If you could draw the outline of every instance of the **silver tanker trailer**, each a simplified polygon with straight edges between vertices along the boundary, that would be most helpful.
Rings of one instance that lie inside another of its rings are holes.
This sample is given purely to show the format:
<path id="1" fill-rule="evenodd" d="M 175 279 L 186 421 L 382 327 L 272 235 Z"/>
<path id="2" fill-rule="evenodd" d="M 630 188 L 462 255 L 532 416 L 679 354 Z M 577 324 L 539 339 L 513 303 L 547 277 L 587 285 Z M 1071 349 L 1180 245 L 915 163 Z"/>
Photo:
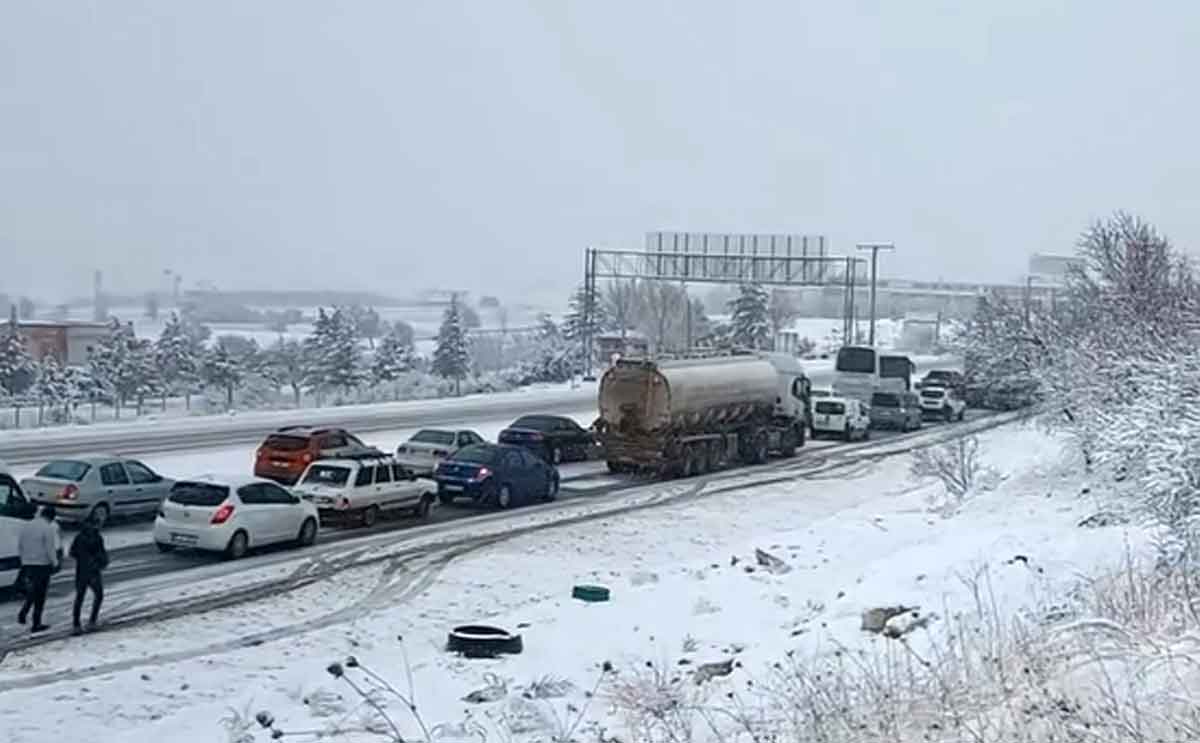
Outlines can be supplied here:
<path id="1" fill-rule="evenodd" d="M 717 357 L 660 362 L 638 359 L 620 359 L 604 373 L 599 386 L 599 418 L 595 426 L 610 472 L 651 470 L 665 476 L 691 476 L 730 465 L 763 463 L 772 452 L 784 457 L 793 456 L 797 447 L 804 446 L 810 384 L 796 358 L 787 354 L 761 353 L 753 355 Z"/>

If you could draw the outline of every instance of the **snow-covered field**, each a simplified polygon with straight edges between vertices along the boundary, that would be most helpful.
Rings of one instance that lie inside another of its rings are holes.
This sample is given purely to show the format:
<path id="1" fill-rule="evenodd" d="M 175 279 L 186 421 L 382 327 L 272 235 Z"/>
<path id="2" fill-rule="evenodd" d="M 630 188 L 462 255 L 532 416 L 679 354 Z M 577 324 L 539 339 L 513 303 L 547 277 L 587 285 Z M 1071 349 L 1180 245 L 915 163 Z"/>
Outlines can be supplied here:
<path id="1" fill-rule="evenodd" d="M 411 681 L 418 712 L 438 740 L 471 740 L 476 726 L 491 740 L 550 740 L 570 729 L 579 739 L 641 739 L 618 710 L 621 695 L 639 687 L 646 700 L 672 677 L 687 677 L 703 664 L 733 661 L 731 676 L 681 687 L 714 702 L 741 693 L 787 656 L 824 657 L 895 642 L 859 629 L 864 609 L 905 603 L 935 614 L 930 635 L 957 612 L 974 612 L 982 588 L 996 612 L 1039 611 L 1047 598 L 1062 594 L 1082 575 L 1112 564 L 1146 544 L 1146 533 L 1131 527 L 1076 528 L 1094 508 L 1063 463 L 1060 443 L 1029 427 L 1012 425 L 980 435 L 985 464 L 995 468 L 994 487 L 948 509 L 939 483 L 911 479 L 907 456 L 864 460 L 769 485 L 731 486 L 721 480 L 654 485 L 618 496 L 620 501 L 686 494 L 676 502 L 449 551 L 415 549 L 399 560 L 363 564 L 286 594 L 238 606 L 12 653 L 0 663 L 0 727 L 12 743 L 39 743 L 81 728 L 95 742 L 267 740 L 263 730 L 238 729 L 237 718 L 266 709 L 284 730 L 322 730 L 340 719 L 352 725 L 367 715 L 348 686 L 325 672 L 330 663 L 352 656 L 406 692 Z M 444 652 L 445 632 L 456 624 L 482 621 L 522 632 L 525 652 L 497 660 L 468 660 Z M 613 600 L 593 605 L 571 600 L 571 587 L 581 582 L 609 586 Z M 495 529 L 500 517 L 429 528 L 430 537 Z M 388 708 L 408 736 L 421 732 L 400 704 Z M 510 516 L 511 525 L 547 519 L 535 509 Z M 758 548 L 783 561 L 768 569 L 755 561 Z M 915 654 L 924 651 L 923 634 L 907 639 Z M 560 504 L 559 514 L 596 505 Z M 376 538 L 373 549 L 400 549 Z M 150 590 L 136 600 L 156 600 Z"/>

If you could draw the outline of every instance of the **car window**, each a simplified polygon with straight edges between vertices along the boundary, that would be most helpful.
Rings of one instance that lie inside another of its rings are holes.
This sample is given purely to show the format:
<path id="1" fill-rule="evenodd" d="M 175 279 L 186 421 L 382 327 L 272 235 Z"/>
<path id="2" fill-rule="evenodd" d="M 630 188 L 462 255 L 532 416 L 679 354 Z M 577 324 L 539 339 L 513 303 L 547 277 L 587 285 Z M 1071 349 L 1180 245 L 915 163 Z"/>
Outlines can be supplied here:
<path id="1" fill-rule="evenodd" d="M 158 482 L 158 476 L 142 463 L 135 461 L 125 461 L 125 467 L 131 481 L 135 484 L 148 484 Z"/>
<path id="2" fill-rule="evenodd" d="M 172 487 L 168 500 L 173 503 L 186 506 L 201 506 L 210 507 L 219 505 L 228 498 L 229 491 L 227 487 L 209 483 L 184 481 L 176 483 Z"/>
<path id="3" fill-rule="evenodd" d="M 244 486 L 238 489 L 238 495 L 242 502 L 247 505 L 264 505 L 270 503 L 270 501 L 263 485 L 256 483 Z"/>
<path id="4" fill-rule="evenodd" d="M 493 464 L 497 448 L 484 445 L 475 445 L 459 450 L 452 458 L 453 461 L 473 463 L 474 464 Z"/>
<path id="5" fill-rule="evenodd" d="M 392 467 L 394 481 L 398 482 L 410 479 L 411 474 L 402 464 L 393 464 Z"/>
<path id="6" fill-rule="evenodd" d="M 417 432 L 409 441 L 416 443 L 424 443 L 438 445 L 451 445 L 454 440 L 454 435 L 448 431 L 435 430 L 426 429 Z"/>
<path id="7" fill-rule="evenodd" d="M 377 484 L 388 483 L 392 481 L 391 467 L 387 464 L 375 466 L 375 483 Z"/>
<path id="8" fill-rule="evenodd" d="M 290 451 L 302 451 L 308 447 L 308 439 L 302 436 L 284 435 L 275 434 L 268 437 L 261 448 L 281 452 Z"/>
<path id="9" fill-rule="evenodd" d="M 29 503 L 23 496 L 15 480 L 6 475 L 0 475 L 0 516 L 25 519 L 31 518 L 34 512 Z"/>
<path id="10" fill-rule="evenodd" d="M 464 432 L 457 435 L 457 446 L 461 447 L 470 445 L 470 444 L 474 443 L 471 438 L 470 434 Z"/>
<path id="11" fill-rule="evenodd" d="M 129 484 L 129 479 L 123 466 L 119 463 L 109 463 L 100 467 L 100 471 L 101 483 L 105 486 L 116 486 Z"/>
<path id="12" fill-rule="evenodd" d="M 371 485 L 372 481 L 373 468 L 369 466 L 364 466 L 359 469 L 355 478 L 354 485 L 356 487 Z"/>
<path id="13" fill-rule="evenodd" d="M 345 435 L 334 433 L 336 434 L 330 434 L 325 437 L 320 447 L 324 449 L 344 448 L 347 444 L 347 440 Z"/>
<path id="14" fill-rule="evenodd" d="M 349 469 L 341 466 L 323 465 L 313 465 L 308 470 L 303 479 L 303 483 L 321 485 L 332 487 L 342 487 L 347 483 L 350 473 Z"/>
<path id="15" fill-rule="evenodd" d="M 263 483 L 258 485 L 260 489 L 265 502 L 273 504 L 284 505 L 295 504 L 299 500 L 285 489 L 279 485 Z"/>
<path id="16" fill-rule="evenodd" d="M 66 480 L 77 482 L 82 481 L 91 468 L 89 464 L 83 462 L 68 460 L 57 460 L 48 463 L 35 472 L 35 477 L 42 477 Z"/>

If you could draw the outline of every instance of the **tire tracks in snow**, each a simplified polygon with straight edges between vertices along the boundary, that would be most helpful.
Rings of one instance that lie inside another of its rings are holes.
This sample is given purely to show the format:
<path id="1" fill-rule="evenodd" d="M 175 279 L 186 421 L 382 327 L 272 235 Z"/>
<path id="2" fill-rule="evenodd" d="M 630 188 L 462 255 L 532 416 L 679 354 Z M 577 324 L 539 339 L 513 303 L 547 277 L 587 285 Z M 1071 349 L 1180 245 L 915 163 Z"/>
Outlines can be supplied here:
<path id="1" fill-rule="evenodd" d="M 696 499 L 744 489 L 804 480 L 855 479 L 882 460 L 1007 425 L 1024 416 L 1009 414 L 993 414 L 964 424 L 928 429 L 900 440 L 893 438 L 822 450 L 814 456 L 789 459 L 764 466 L 723 471 L 691 480 L 675 480 L 633 487 L 661 487 L 637 502 L 515 527 L 496 534 L 452 534 L 440 540 L 377 554 L 374 546 L 357 546 L 346 551 L 325 553 L 303 560 L 289 574 L 222 590 L 219 594 L 198 596 L 157 603 L 123 615 L 114 616 L 103 626 L 103 632 L 225 609 L 270 598 L 311 586 L 349 570 L 382 566 L 374 585 L 357 599 L 325 615 L 219 642 L 85 667 L 34 674 L 0 682 L 0 692 L 34 688 L 67 680 L 80 680 L 148 666 L 179 662 L 283 640 L 361 617 L 378 610 L 406 602 L 432 586 L 443 571 L 456 559 L 518 537 L 654 508 L 679 506 Z M 64 639 L 58 636 L 28 638 L 0 647 L 0 662 L 11 652 L 29 649 Z M 579 498 L 558 505 L 576 505 Z M 457 522 L 468 528 L 473 520 Z"/>

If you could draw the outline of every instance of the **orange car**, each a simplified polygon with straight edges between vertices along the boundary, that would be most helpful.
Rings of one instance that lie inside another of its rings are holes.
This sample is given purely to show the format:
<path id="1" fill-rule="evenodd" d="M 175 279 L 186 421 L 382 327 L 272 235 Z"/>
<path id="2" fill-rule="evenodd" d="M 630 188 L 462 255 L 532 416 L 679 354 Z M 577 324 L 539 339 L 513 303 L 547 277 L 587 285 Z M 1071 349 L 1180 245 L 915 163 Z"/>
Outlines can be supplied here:
<path id="1" fill-rule="evenodd" d="M 292 426 L 279 429 L 268 437 L 256 451 L 254 470 L 255 476 L 271 479 L 286 485 L 295 484 L 311 462 L 317 459 L 358 455 L 377 451 L 343 429 L 337 428 L 318 428 L 302 426 Z"/>

